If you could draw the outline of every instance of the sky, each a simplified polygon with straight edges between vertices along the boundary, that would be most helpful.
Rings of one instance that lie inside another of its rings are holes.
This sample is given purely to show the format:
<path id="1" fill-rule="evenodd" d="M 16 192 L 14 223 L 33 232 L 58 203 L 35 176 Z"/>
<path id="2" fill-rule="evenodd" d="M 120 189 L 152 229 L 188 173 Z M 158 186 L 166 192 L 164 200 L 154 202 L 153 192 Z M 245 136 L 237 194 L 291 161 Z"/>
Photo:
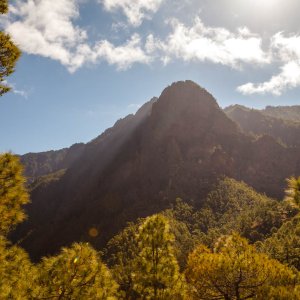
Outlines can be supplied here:
<path id="1" fill-rule="evenodd" d="M 268 105 L 300 105 L 300 33 L 299 22 L 300 0 L 15 0 L 11 0 L 9 15 L 1 17 L 0 27 L 9 34 L 22 51 L 22 56 L 17 65 L 15 73 L 6 80 L 13 90 L 0 98 L 0 152 L 9 151 L 20 154 L 68 147 L 77 142 L 87 142 L 96 137 L 122 117 L 135 112 L 143 103 L 160 94 L 165 87 L 178 80 L 193 80 L 213 94 L 222 108 L 235 103 L 255 108 L 263 108 Z"/>

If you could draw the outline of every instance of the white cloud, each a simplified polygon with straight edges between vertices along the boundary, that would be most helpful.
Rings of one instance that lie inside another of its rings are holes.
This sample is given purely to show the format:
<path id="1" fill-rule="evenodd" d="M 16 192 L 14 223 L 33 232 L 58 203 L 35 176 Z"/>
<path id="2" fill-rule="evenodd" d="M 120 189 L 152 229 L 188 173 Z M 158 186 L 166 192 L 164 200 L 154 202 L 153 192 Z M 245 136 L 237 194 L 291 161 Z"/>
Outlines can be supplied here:
<path id="1" fill-rule="evenodd" d="M 300 62 L 293 61 L 288 63 L 281 67 L 281 71 L 278 75 L 272 76 L 270 80 L 263 83 L 256 84 L 248 83 L 238 87 L 237 90 L 243 94 L 248 95 L 256 93 L 259 94 L 264 94 L 269 93 L 274 95 L 279 96 L 286 90 L 300 86 Z"/>
<path id="2" fill-rule="evenodd" d="M 175 19 L 168 22 L 171 24 L 171 32 L 164 38 L 158 38 L 155 33 L 147 36 L 145 43 L 139 34 L 132 34 L 131 38 L 121 44 L 116 45 L 105 39 L 92 43 L 88 42 L 88 35 L 86 30 L 75 23 L 79 15 L 79 4 L 86 0 L 61 0 L 57 1 L 49 0 L 16 0 L 10 8 L 10 13 L 5 22 L 1 21 L 2 25 L 24 52 L 49 58 L 58 61 L 71 72 L 75 72 L 79 68 L 88 64 L 95 64 L 104 61 L 120 70 L 129 69 L 134 63 L 148 64 L 158 58 L 165 65 L 174 60 L 182 60 L 188 62 L 210 62 L 240 69 L 246 65 L 254 65 L 261 66 L 275 62 L 281 64 L 280 71 L 265 82 L 259 83 L 250 82 L 238 87 L 238 91 L 246 95 L 257 93 L 262 94 L 269 93 L 280 96 L 286 90 L 300 86 L 300 36 L 286 36 L 282 33 L 275 34 L 269 41 L 268 51 L 262 48 L 262 37 L 246 28 L 240 28 L 235 31 L 231 31 L 225 28 L 206 26 L 200 18 L 196 18 L 191 26 L 184 25 Z M 105 8 L 110 11 L 121 9 L 132 25 L 137 26 L 152 13 L 156 12 L 164 0 L 101 0 Z M 15 89 L 15 93 L 26 96 L 24 92 Z M 116 31 L 125 24 L 121 23 L 116 26 Z"/>
<path id="3" fill-rule="evenodd" d="M 285 61 L 283 62 L 288 62 L 292 60 L 299 60 L 300 58 L 300 36 L 296 36 L 296 35 L 288 37 L 284 37 L 282 32 L 279 32 L 272 37 L 271 42 L 271 46 L 274 52 L 276 53 L 280 60 Z"/>
<path id="4" fill-rule="evenodd" d="M 200 18 L 196 18 L 192 26 L 188 27 L 176 20 L 172 20 L 171 24 L 173 28 L 173 32 L 167 37 L 166 41 L 155 39 L 152 35 L 148 36 L 146 47 L 148 53 L 152 53 L 158 50 L 162 51 L 162 57 L 164 62 L 168 62 L 173 58 L 179 58 L 185 61 L 198 61 L 202 62 L 207 61 L 229 66 L 236 68 L 240 68 L 242 64 L 265 64 L 270 62 L 270 57 L 268 53 L 264 52 L 261 45 L 262 41 L 260 37 L 252 33 L 246 28 L 237 29 L 237 32 L 232 32 L 224 28 L 218 27 L 210 27 L 204 25 Z"/>
<path id="5" fill-rule="evenodd" d="M 116 65 L 118 69 L 126 69 L 136 62 L 143 63 L 148 63 L 149 59 L 140 46 L 140 38 L 135 34 L 129 41 L 122 45 L 115 46 L 106 40 L 98 41 L 95 46 L 90 46 L 87 42 L 87 32 L 78 26 L 74 26 L 74 20 L 79 17 L 79 11 L 78 4 L 81 0 L 62 0 L 58 1 L 48 0 L 28 0 L 24 2 L 19 0 L 10 9 L 11 13 L 10 18 L 6 24 L 6 30 L 20 47 L 22 51 L 31 54 L 39 55 L 56 60 L 68 68 L 69 72 L 74 72 L 85 64 L 90 63 L 97 63 L 98 61 L 105 60 L 110 64 Z"/>
<path id="6" fill-rule="evenodd" d="M 274 57 L 283 64 L 280 69 L 279 74 L 272 76 L 268 81 L 261 83 L 256 84 L 252 83 L 248 83 L 238 87 L 237 90 L 243 94 L 247 95 L 254 94 L 264 94 L 268 93 L 279 96 L 285 91 L 300 86 L 300 37 L 296 36 L 284 37 L 282 33 L 277 33 L 272 37 L 271 42 L 271 47 Z"/>
<path id="7" fill-rule="evenodd" d="M 100 42 L 93 48 L 92 58 L 95 62 L 98 58 L 101 59 L 105 59 L 108 63 L 112 65 L 116 65 L 118 69 L 123 70 L 129 68 L 132 64 L 137 62 L 142 63 L 148 64 L 151 60 L 150 56 L 146 55 L 144 51 L 141 46 L 141 40 L 139 34 L 134 34 L 124 45 L 117 47 L 114 46 L 109 42 L 105 40 Z"/>
<path id="8" fill-rule="evenodd" d="M 148 36 L 145 48 L 148 54 L 159 56 L 164 64 L 167 64 L 174 59 L 181 59 L 188 62 L 195 61 L 203 62 L 207 61 L 218 64 L 226 65 L 235 68 L 240 68 L 244 65 L 248 64 L 260 66 L 277 62 L 282 64 L 280 70 L 277 75 L 272 76 L 268 81 L 261 83 L 247 83 L 238 87 L 236 90 L 245 95 L 255 94 L 253 93 L 264 94 L 270 93 L 277 96 L 281 95 L 284 91 L 300 86 L 300 36 L 293 36 L 285 37 L 282 33 L 278 33 L 271 37 L 267 51 L 262 50 L 262 39 L 259 35 L 251 33 L 248 28 L 239 28 L 235 33 L 221 27 L 213 27 L 205 26 L 200 18 L 196 18 L 192 26 L 188 27 L 176 20 L 170 22 L 173 28 L 172 33 L 167 36 L 166 40 L 162 40 L 158 39 L 152 35 Z"/>
<path id="9" fill-rule="evenodd" d="M 127 18 L 129 23 L 134 26 L 138 26 L 142 23 L 143 19 L 149 18 L 151 14 L 156 12 L 159 8 L 164 0 L 99 0 L 99 2 L 103 3 L 104 7 L 107 11 L 115 11 L 120 9 L 124 13 Z"/>
<path id="10" fill-rule="evenodd" d="M 23 51 L 32 54 L 36 54 L 56 60 L 60 61 L 64 65 L 70 68 L 74 68 L 74 58 L 77 54 L 77 45 L 83 43 L 86 38 L 86 32 L 78 27 L 73 25 L 72 21 L 79 16 L 78 7 L 75 0 L 62 0 L 58 1 L 46 0 L 39 1 L 30 0 L 26 1 L 17 1 L 15 5 L 11 6 L 10 10 L 13 17 L 11 21 L 5 29 L 13 38 Z"/>

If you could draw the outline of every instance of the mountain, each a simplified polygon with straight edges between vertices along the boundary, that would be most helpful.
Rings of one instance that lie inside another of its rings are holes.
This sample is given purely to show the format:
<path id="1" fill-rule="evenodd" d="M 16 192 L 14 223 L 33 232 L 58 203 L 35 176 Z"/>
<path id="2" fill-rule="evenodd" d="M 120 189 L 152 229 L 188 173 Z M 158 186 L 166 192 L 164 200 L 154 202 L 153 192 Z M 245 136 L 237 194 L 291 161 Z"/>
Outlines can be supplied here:
<path id="1" fill-rule="evenodd" d="M 279 107 L 268 106 L 263 110 L 262 111 L 263 114 L 269 116 L 279 118 L 285 120 L 291 121 L 300 122 L 300 105 L 295 105 L 293 106 L 277 106 Z"/>
<path id="2" fill-rule="evenodd" d="M 21 162 L 25 167 L 25 175 L 29 183 L 34 182 L 38 177 L 53 173 L 63 169 L 67 169 L 82 153 L 84 149 L 85 145 L 83 143 L 73 144 L 70 148 L 65 148 L 60 150 L 54 151 L 50 151 L 38 153 L 29 153 L 24 155 L 20 157 Z"/>
<path id="3" fill-rule="evenodd" d="M 87 241 L 100 248 L 129 221 L 155 213 L 169 207 L 178 196 L 191 203 L 197 208 L 201 208 L 208 193 L 216 183 L 220 177 L 225 176 L 244 181 L 259 191 L 273 197 L 282 198 L 286 177 L 300 173 L 300 155 L 296 148 L 281 145 L 273 137 L 267 136 L 256 138 L 244 133 L 236 123 L 229 118 L 218 105 L 212 95 L 192 81 L 180 81 L 166 88 L 158 99 L 154 98 L 143 106 L 137 113 L 120 120 L 111 128 L 85 146 L 83 151 L 63 173 L 33 188 L 31 194 L 32 202 L 27 208 L 29 219 L 17 229 L 13 240 L 22 240 L 22 244 L 30 253 L 36 259 L 43 255 L 55 252 L 63 245 L 67 245 L 74 241 Z M 90 228 L 96 229 L 98 236 L 89 236 Z"/>
<path id="4" fill-rule="evenodd" d="M 292 120 L 288 120 L 286 114 L 286 119 L 277 117 L 282 115 L 281 112 L 290 112 L 293 108 L 288 109 L 288 107 L 268 107 L 263 110 L 250 109 L 246 107 L 239 105 L 234 105 L 229 107 L 224 109 L 224 110 L 228 117 L 229 117 L 238 124 L 244 132 L 249 134 L 253 134 L 257 136 L 264 135 L 268 135 L 273 137 L 281 143 L 282 143 L 289 147 L 300 147 L 300 123 Z M 296 120 L 298 115 L 300 121 L 300 111 L 300 110 L 295 109 L 293 116 Z M 272 111 L 274 116 L 270 116 L 273 114 L 266 114 L 266 111 Z"/>

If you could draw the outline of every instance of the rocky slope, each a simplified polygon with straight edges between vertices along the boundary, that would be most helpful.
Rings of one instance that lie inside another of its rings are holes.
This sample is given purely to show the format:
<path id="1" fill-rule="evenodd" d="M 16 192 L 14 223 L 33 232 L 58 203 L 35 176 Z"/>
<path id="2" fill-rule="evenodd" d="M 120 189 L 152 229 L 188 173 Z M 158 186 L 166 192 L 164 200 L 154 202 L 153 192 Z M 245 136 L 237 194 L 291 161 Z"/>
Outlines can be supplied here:
<path id="1" fill-rule="evenodd" d="M 86 145 L 80 156 L 70 165 L 62 176 L 46 184 L 38 185 L 32 192 L 32 203 L 27 209 L 29 216 L 28 221 L 20 226 L 14 236 L 15 241 L 27 235 L 22 244 L 34 258 L 57 251 L 59 247 L 81 240 L 88 241 L 98 247 L 103 246 L 108 239 L 122 228 L 128 221 L 160 211 L 169 206 L 179 197 L 191 202 L 197 207 L 201 207 L 205 197 L 219 178 L 225 175 L 246 182 L 259 191 L 281 199 L 285 183 L 285 178 L 293 174 L 300 174 L 300 155 L 296 148 L 283 146 L 270 136 L 264 136 L 258 139 L 242 132 L 238 125 L 221 110 L 213 96 L 192 81 L 176 82 L 165 89 L 158 99 L 154 99 L 143 106 L 135 115 L 131 115 L 119 121 L 100 136 Z M 95 228 L 100 233 L 96 238 L 88 235 L 90 228 Z"/>

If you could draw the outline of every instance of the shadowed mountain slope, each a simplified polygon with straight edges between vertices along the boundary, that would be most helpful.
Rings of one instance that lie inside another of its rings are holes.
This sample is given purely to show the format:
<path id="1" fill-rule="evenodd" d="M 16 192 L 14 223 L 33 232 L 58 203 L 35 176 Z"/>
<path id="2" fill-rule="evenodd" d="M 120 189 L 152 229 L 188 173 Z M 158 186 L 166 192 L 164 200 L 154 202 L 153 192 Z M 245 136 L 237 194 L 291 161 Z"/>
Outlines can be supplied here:
<path id="1" fill-rule="evenodd" d="M 29 183 L 31 183 L 41 176 L 56 172 L 62 169 L 65 169 L 72 165 L 77 158 L 81 155 L 84 149 L 85 145 L 83 143 L 73 144 L 70 148 L 65 148 L 60 150 L 54 151 L 50 151 L 38 153 L 29 153 L 24 155 L 20 157 L 22 163 L 25 167 L 25 175 Z"/>
<path id="2" fill-rule="evenodd" d="M 265 114 L 265 111 L 271 109 L 261 110 L 250 109 L 239 105 L 235 105 L 229 107 L 224 110 L 228 117 L 229 117 L 239 125 L 245 133 L 257 135 L 268 135 L 273 137 L 282 143 L 289 147 L 300 147 L 300 122 L 297 122 L 289 120 L 271 116 Z M 293 115 L 295 119 L 297 115 L 297 109 Z M 271 111 L 277 112 L 276 107 Z M 276 114 L 280 116 L 280 111 Z M 280 107 L 277 109 L 283 109 L 283 107 Z M 300 110 L 299 112 L 299 119 L 300 117 Z"/>
<path id="3" fill-rule="evenodd" d="M 18 228 L 14 238 L 18 239 L 27 235 L 22 244 L 34 258 L 57 251 L 59 247 L 80 240 L 89 241 L 99 248 L 129 221 L 155 213 L 168 207 L 179 197 L 191 201 L 199 208 L 203 205 L 203 200 L 216 182 L 223 175 L 244 181 L 258 190 L 270 196 L 281 198 L 286 177 L 300 172 L 300 154 L 295 149 L 281 146 L 274 138 L 267 136 L 256 139 L 243 133 L 239 128 L 219 107 L 213 96 L 192 81 L 176 82 L 165 89 L 158 99 L 153 99 L 142 107 L 135 115 L 131 115 L 119 121 L 100 136 L 86 145 L 82 154 L 66 171 L 60 178 L 38 186 L 32 192 L 32 203 L 28 208 L 29 220 Z M 88 233 L 90 228 L 96 228 L 99 233 L 98 237 L 90 237 Z"/>

